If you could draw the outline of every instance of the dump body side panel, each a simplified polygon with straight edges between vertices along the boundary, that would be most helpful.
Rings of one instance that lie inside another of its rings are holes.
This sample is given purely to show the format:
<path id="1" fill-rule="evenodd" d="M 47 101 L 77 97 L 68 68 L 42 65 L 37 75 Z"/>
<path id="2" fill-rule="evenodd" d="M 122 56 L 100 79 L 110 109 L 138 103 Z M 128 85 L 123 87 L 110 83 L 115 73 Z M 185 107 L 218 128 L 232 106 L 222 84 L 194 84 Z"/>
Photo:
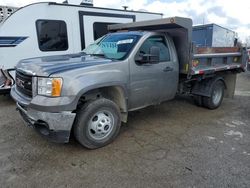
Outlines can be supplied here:
<path id="1" fill-rule="evenodd" d="M 247 59 L 247 53 L 245 49 L 243 49 L 236 47 L 217 47 L 213 48 L 197 48 L 195 49 L 195 53 L 193 56 L 192 65 L 190 75 L 198 75 L 209 74 L 213 74 L 217 72 L 232 70 L 238 71 L 240 72 L 245 71 Z"/>

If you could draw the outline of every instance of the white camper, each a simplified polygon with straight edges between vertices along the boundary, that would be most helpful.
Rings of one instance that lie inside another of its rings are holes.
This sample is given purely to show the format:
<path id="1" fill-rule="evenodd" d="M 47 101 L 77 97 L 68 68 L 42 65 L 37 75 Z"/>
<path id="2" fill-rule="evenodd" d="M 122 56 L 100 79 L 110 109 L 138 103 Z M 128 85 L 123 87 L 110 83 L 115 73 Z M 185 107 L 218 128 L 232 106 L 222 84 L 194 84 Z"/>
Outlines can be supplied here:
<path id="1" fill-rule="evenodd" d="M 98 38 L 107 33 L 107 25 L 118 23 L 122 23 L 162 18 L 162 14 L 146 12 L 94 7 L 91 5 L 81 5 L 61 4 L 50 2 L 44 2 L 29 5 L 19 9 L 5 20 L 0 27 L 0 93 L 6 93 L 14 82 L 13 75 L 15 74 L 9 73 L 14 70 L 14 68 L 18 61 L 22 59 L 41 56 L 56 55 L 72 53 L 77 53 Z"/>

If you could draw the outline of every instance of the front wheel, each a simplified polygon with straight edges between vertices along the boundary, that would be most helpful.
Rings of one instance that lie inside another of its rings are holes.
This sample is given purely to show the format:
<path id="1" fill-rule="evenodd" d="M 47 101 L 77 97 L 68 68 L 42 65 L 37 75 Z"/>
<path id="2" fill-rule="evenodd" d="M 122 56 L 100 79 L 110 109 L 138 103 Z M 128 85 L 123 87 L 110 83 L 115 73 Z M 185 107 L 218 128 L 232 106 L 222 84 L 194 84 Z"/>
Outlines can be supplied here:
<path id="1" fill-rule="evenodd" d="M 90 149 L 94 149 L 102 147 L 110 143 L 116 138 L 119 133 L 121 123 L 120 112 L 118 107 L 113 101 L 106 99 L 103 98 L 88 102 L 80 108 L 77 112 L 76 119 L 74 125 L 74 134 L 79 143 L 84 146 Z"/>
<path id="2" fill-rule="evenodd" d="M 203 106 L 208 108 L 209 109 L 214 109 L 218 108 L 221 104 L 224 96 L 224 91 L 225 87 L 223 82 L 220 80 L 216 81 L 211 87 L 212 87 L 211 90 L 212 90 L 211 95 L 210 97 L 203 97 Z"/>

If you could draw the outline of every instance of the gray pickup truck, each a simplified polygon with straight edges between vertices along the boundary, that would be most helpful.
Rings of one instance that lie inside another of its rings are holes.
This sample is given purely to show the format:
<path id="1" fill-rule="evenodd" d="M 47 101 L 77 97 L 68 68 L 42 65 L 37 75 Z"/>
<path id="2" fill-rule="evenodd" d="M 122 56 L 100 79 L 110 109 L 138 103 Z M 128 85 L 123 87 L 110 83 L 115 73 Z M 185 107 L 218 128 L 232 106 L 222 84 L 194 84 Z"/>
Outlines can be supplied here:
<path id="1" fill-rule="evenodd" d="M 161 102 L 173 99 L 178 94 L 187 94 L 193 97 L 196 104 L 211 109 L 219 107 L 224 96 L 233 97 L 235 88 L 236 74 L 245 71 L 247 59 L 246 50 L 238 48 L 195 48 L 192 44 L 192 20 L 187 18 L 175 17 L 163 19 L 114 25 L 109 26 L 110 33 L 99 39 L 89 46 L 82 53 L 59 56 L 42 57 L 23 60 L 16 65 L 16 83 L 11 91 L 11 95 L 17 103 L 17 107 L 22 117 L 29 126 L 33 127 L 42 135 L 54 141 L 63 143 L 68 142 L 72 132 L 81 145 L 91 149 L 102 147 L 113 141 L 119 133 L 121 122 L 127 122 L 128 112 L 152 105 L 160 104 Z"/>

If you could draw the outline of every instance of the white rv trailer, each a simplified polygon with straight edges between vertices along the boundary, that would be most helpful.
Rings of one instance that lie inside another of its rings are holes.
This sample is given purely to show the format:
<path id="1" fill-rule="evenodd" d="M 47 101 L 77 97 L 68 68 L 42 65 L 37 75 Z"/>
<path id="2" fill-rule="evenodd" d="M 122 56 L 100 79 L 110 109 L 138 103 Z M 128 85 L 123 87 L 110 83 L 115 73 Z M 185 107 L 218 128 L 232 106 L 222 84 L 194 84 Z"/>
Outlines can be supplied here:
<path id="1" fill-rule="evenodd" d="M 118 23 L 122 23 L 162 18 L 162 14 L 146 12 L 122 10 L 118 9 L 104 8 L 82 5 L 60 4 L 52 2 L 45 2 L 41 3 L 34 3 L 19 9 L 5 20 L 0 27 L 0 83 L 0 93 L 6 93 L 14 82 L 13 80 L 14 74 L 9 72 L 13 71 L 14 66 L 22 59 L 35 57 L 73 53 L 79 52 L 96 39 L 107 33 L 107 25 Z"/>

